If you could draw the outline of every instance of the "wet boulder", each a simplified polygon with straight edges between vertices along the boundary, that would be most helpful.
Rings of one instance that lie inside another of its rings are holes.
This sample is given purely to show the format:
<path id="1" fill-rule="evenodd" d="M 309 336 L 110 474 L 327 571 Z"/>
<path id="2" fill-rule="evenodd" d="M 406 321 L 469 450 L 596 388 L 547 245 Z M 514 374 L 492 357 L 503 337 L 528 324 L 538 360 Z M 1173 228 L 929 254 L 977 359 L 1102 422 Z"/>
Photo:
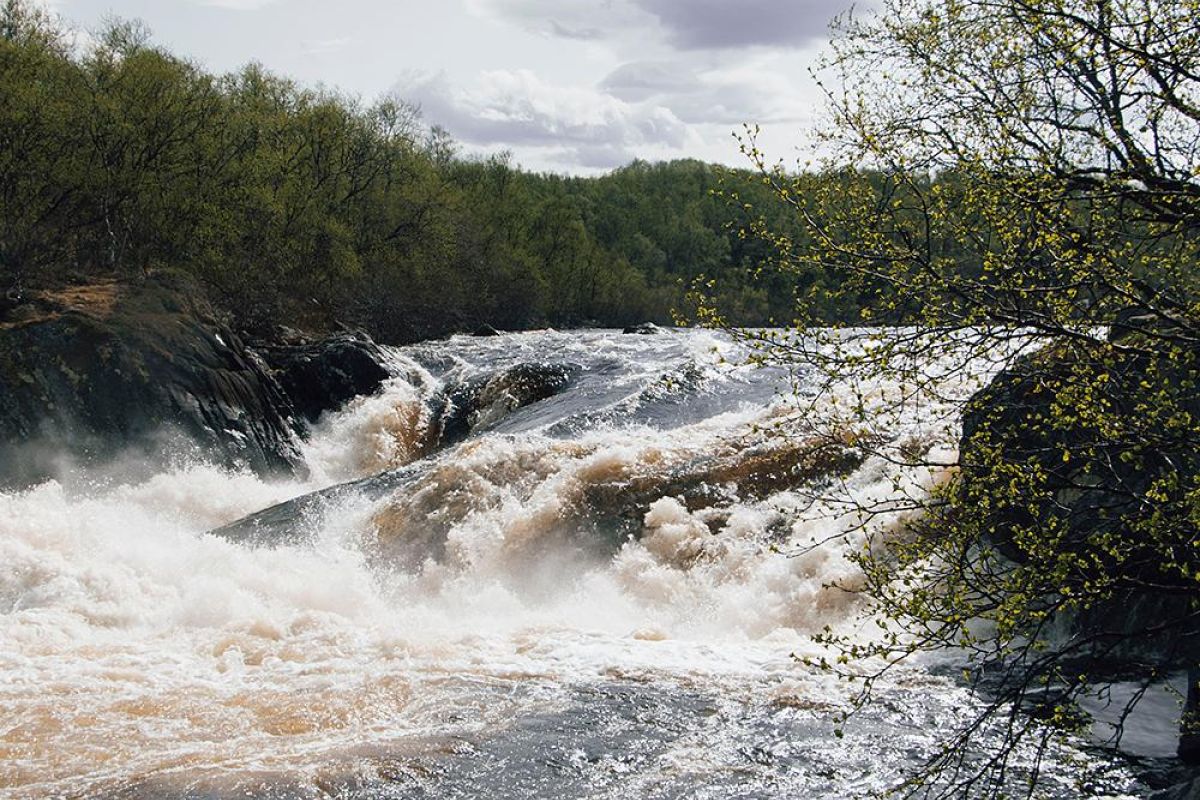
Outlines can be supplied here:
<path id="1" fill-rule="evenodd" d="M 662 328 L 650 322 L 645 322 L 638 324 L 625 327 L 622 332 L 625 334 L 640 335 L 654 335 L 662 333 Z"/>
<path id="2" fill-rule="evenodd" d="M 3 321 L 10 313 L 23 305 L 25 301 L 22 291 L 18 287 L 14 286 L 0 293 L 0 321 Z"/>
<path id="3" fill-rule="evenodd" d="M 350 499 L 373 502 L 416 482 L 428 467 L 430 461 L 422 461 L 376 475 L 337 485 L 291 499 L 259 511 L 211 531 L 210 534 L 245 546 L 269 548 L 306 543 L 311 541 L 316 530 L 329 510 Z"/>
<path id="4" fill-rule="evenodd" d="M 1200 800 L 1200 777 L 1196 777 L 1188 781 L 1174 785 L 1156 792 L 1150 795 L 1151 800 Z"/>
<path id="5" fill-rule="evenodd" d="M 1077 570 L 1094 570 L 1092 597 L 1078 605 L 1059 603 L 1053 613 L 1049 645 L 1062 648 L 1070 665 L 1097 683 L 1189 669 L 1194 677 L 1200 660 L 1200 605 L 1190 571 L 1195 569 L 1194 530 L 1162 511 L 1174 500 L 1160 486 L 1192 486 L 1200 475 L 1200 454 L 1193 436 L 1166 435 L 1139 421 L 1165 396 L 1174 398 L 1176 419 L 1200 420 L 1200 398 L 1191 391 L 1200 355 L 1180 351 L 1165 359 L 1148 346 L 1110 349 L 1099 342 L 1052 346 L 1020 358 L 971 399 L 965 410 L 960 448 L 960 504 L 968 524 L 1004 557 L 1019 564 L 1036 564 L 1037 532 L 1046 532 L 1058 553 L 1076 557 Z M 1181 757 L 1200 759 L 1195 730 L 1184 728 L 1178 745 Z M 1089 407 L 1104 403 L 1105 417 L 1087 413 Z M 1135 335 L 1124 333 L 1121 344 L 1138 345 Z M 1088 386 L 1088 395 L 1072 395 L 1070 388 Z M 1175 564 L 1162 555 L 1177 552 Z M 1175 394 L 1163 387 L 1185 387 Z M 1190 708 L 1200 704 L 1193 695 Z"/>
<path id="6" fill-rule="evenodd" d="M 468 438 L 472 433 L 488 428 L 513 411 L 558 394 L 568 387 L 578 370 L 575 365 L 527 363 L 469 378 L 430 400 L 430 418 L 426 457 L 406 466 L 302 496 L 256 513 L 213 531 L 214 535 L 247 545 L 270 547 L 304 541 L 311 532 L 310 521 L 319 523 L 326 509 L 349 497 L 372 501 L 440 474 L 439 469 L 445 465 L 445 449 Z M 434 524 L 424 519 L 436 511 L 436 506 L 426 507 L 415 501 L 405 504 L 405 514 L 425 520 L 421 535 L 436 533 Z"/>
<path id="7" fill-rule="evenodd" d="M 578 370 L 575 365 L 543 363 L 522 363 L 496 372 L 473 376 L 454 386 L 432 401 L 434 421 L 430 428 L 430 437 L 435 446 L 442 447 L 462 441 L 473 432 L 488 428 L 515 410 L 559 394 L 569 386 Z"/>
<path id="8" fill-rule="evenodd" d="M 62 459 L 84 465 L 108 462 L 119 456 L 126 465 L 148 473 L 162 468 L 181 453 L 199 454 L 230 466 L 246 466 L 258 472 L 291 474 L 302 470 L 290 400 L 257 354 L 217 318 L 192 281 L 181 276 L 161 275 L 137 283 L 105 282 L 30 293 L 30 300 L 0 323 L 0 486 L 26 485 L 56 474 Z"/>
<path id="9" fill-rule="evenodd" d="M 391 374 L 386 353 L 367 336 L 355 333 L 345 333 L 319 340 L 260 345 L 256 348 L 263 358 L 296 412 L 310 422 L 314 422 L 325 412 L 339 408 L 355 397 L 377 393 Z"/>
<path id="10" fill-rule="evenodd" d="M 1187 688 L 1181 724 L 1181 734 L 1178 750 L 1178 755 L 1180 759 L 1190 764 L 1200 766 L 1200 665 L 1189 670 L 1187 677 Z"/>
<path id="11" fill-rule="evenodd" d="M 526 493 L 562 471 L 576 470 L 596 449 L 570 441 L 556 441 L 522 449 L 520 445 L 492 450 L 493 457 L 463 465 L 453 449 L 372 477 L 299 497 L 213 531 L 213 535 L 258 548 L 309 542 L 331 512 L 336 513 L 345 501 L 378 504 L 370 520 L 375 536 L 368 549 L 391 566 L 414 571 L 428 559 L 442 560 L 453 527 L 501 499 L 492 487 L 507 485 Z M 748 450 L 737 449 L 701 455 L 688 462 L 671 465 L 656 463 L 645 469 L 586 470 L 576 475 L 558 513 L 523 524 L 541 526 L 537 542 L 551 537 L 599 552 L 618 547 L 630 537 L 644 535 L 647 510 L 667 497 L 687 513 L 698 512 L 715 531 L 728 520 L 729 508 L 736 503 L 847 475 L 863 462 L 861 455 L 837 441 L 811 439 L 776 442 Z M 788 530 L 788 522 L 780 517 L 780 532 Z M 519 473 L 521 488 L 512 483 Z"/>
<path id="12" fill-rule="evenodd" d="M 1027 563 L 1030 554 L 1010 535 L 1013 530 L 1062 529 L 1061 545 L 1108 569 L 1120 569 L 1113 597 L 1074 615 L 1066 628 L 1107 642 L 1106 658 L 1113 663 L 1156 663 L 1165 668 L 1184 668 L 1200 661 L 1200 623 L 1192 589 L 1173 571 L 1162 569 L 1157 544 L 1130 535 L 1130 525 L 1144 514 L 1144 501 L 1162 475 L 1175 475 L 1187 479 L 1200 473 L 1200 453 L 1188 439 L 1151 447 L 1136 437 L 1120 436 L 1061 403 L 1056 387 L 1069 386 L 1081 370 L 1097 369 L 1099 391 L 1113 416 L 1136 419 L 1149 387 L 1163 381 L 1186 381 L 1188 367 L 1179 367 L 1180 375 L 1166 375 L 1141 352 L 1095 355 L 1084 344 L 1069 353 L 1048 348 L 1020 358 L 971 399 L 965 410 L 960 448 L 961 475 L 965 492 L 976 491 L 996 502 L 972 511 L 982 530 L 990 530 L 991 544 L 1012 561 Z M 1012 497 L 1004 490 L 1014 470 L 1037 470 L 1040 492 Z M 1119 565 L 1108 563 L 1102 552 L 1103 543 L 1111 539 L 1126 541 Z M 1188 413 L 1200 420 L 1200 399 L 1188 401 Z"/>
<path id="13" fill-rule="evenodd" d="M 666 470 L 619 476 L 590 484 L 583 489 L 585 505 L 599 513 L 639 522 L 650 504 L 663 497 L 676 498 L 689 511 L 708 510 L 739 501 L 765 499 L 776 493 L 849 475 L 864 462 L 861 452 L 841 442 L 823 438 L 783 440 L 748 449 L 712 454 Z"/>

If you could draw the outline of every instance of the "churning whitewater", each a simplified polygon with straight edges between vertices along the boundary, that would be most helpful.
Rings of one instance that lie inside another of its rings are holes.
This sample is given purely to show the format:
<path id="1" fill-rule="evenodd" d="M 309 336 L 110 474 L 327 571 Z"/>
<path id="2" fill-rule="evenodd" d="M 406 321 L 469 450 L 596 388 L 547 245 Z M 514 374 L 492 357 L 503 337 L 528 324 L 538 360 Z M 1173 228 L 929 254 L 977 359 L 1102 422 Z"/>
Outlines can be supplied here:
<path id="1" fill-rule="evenodd" d="M 60 479 L 0 499 L 0 795 L 14 798 L 849 797 L 886 788 L 931 752 L 935 731 L 970 713 L 971 699 L 951 681 L 916 666 L 897 674 L 879 701 L 835 737 L 831 717 L 848 702 L 852 689 L 795 658 L 820 654 L 808 638 L 826 626 L 867 637 L 846 549 L 861 546 L 831 495 L 886 501 L 895 491 L 918 491 L 939 476 L 876 459 L 856 461 L 831 443 L 805 437 L 815 415 L 836 413 L 836 398 L 811 392 L 805 373 L 747 367 L 742 346 L 716 333 L 674 332 L 653 336 L 551 331 L 484 339 L 461 337 L 393 351 L 396 376 L 384 390 L 320 421 L 307 444 L 308 479 L 275 483 L 194 463 L 140 483 L 123 481 L 119 464 L 102 476 L 64 470 Z M 888 437 L 950 456 L 956 433 L 932 401 L 890 427 Z M 549 389 L 520 398 L 531 376 L 551 377 Z M 1059 771 L 1067 797 L 1071 770 L 1082 756 L 1071 752 Z"/>

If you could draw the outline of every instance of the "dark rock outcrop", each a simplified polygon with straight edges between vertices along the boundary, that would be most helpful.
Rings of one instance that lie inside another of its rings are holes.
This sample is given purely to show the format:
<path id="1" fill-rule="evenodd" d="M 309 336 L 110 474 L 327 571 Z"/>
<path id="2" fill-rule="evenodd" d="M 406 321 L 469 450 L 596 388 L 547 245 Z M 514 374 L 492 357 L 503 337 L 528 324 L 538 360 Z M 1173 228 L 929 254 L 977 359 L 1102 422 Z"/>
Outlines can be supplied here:
<path id="1" fill-rule="evenodd" d="M 492 337 L 501 336 L 503 333 L 491 325 L 485 323 L 474 330 L 471 336 L 480 337 Z"/>
<path id="2" fill-rule="evenodd" d="M 1195 779 L 1160 790 L 1150 795 L 1150 800 L 1200 800 L 1200 776 Z"/>
<path id="3" fill-rule="evenodd" d="M 88 467 L 120 460 L 124 472 L 144 476 L 165 468 L 181 456 L 197 456 L 230 466 L 247 467 L 261 474 L 294 474 L 304 471 L 298 448 L 303 423 L 361 393 L 374 391 L 387 376 L 382 354 L 374 344 L 360 337 L 342 336 L 326 341 L 268 347 L 271 365 L 218 317 L 194 282 L 182 275 L 158 274 L 136 283 L 112 281 L 32 293 L 0 321 L 0 487 L 24 486 L 59 473 L 63 462 Z"/>
<path id="4" fill-rule="evenodd" d="M 1076 351 L 1069 356 L 1047 348 L 1019 360 L 975 396 L 965 410 L 960 448 L 963 480 L 979 482 L 988 498 L 1004 498 L 1004 491 L 988 491 L 988 481 L 1011 479 L 1013 469 L 1037 472 L 1040 495 L 1032 499 L 1024 492 L 1014 502 L 998 501 L 986 511 L 994 545 L 1011 560 L 1024 563 L 1029 555 L 1009 536 L 1012 530 L 1056 526 L 1067 532 L 1059 546 L 1095 559 L 1104 540 L 1124 541 L 1119 580 L 1111 599 L 1072 616 L 1065 630 L 1100 641 L 1113 671 L 1121 671 L 1120 663 L 1154 663 L 1164 669 L 1186 669 L 1200 662 L 1200 621 L 1193 589 L 1161 570 L 1161 543 L 1144 543 L 1129 527 L 1130 521 L 1146 516 L 1146 498 L 1162 475 L 1200 476 L 1200 452 L 1186 438 L 1152 445 L 1132 434 L 1116 435 L 1101 422 L 1075 410 L 1073 398 L 1062 405 L 1056 390 L 1071 385 L 1078 370 L 1091 369 L 1089 352 Z M 1146 386 L 1183 377 L 1158 374 L 1142 352 L 1113 355 L 1096 356 L 1095 373 L 1103 376 L 1093 402 L 1105 404 L 1105 417 L 1137 420 Z M 1200 420 L 1200 400 L 1197 396 L 1186 410 Z M 994 463 L 1009 465 L 1002 477 L 991 468 Z"/>
<path id="5" fill-rule="evenodd" d="M 232 330 L 220 323 L 190 282 L 175 276 L 160 276 L 135 286 L 113 282 L 38 293 L 20 314 L 12 314 L 0 330 L 0 480 L 10 487 L 42 479 L 52 473 L 54 460 L 66 455 L 79 464 L 100 463 L 125 452 L 149 471 L 162 466 L 173 448 L 164 446 L 164 436 L 180 447 L 190 447 L 230 465 L 244 465 L 263 473 L 293 473 L 301 468 L 288 400 L 263 363 Z"/>
<path id="6" fill-rule="evenodd" d="M 496 372 L 473 376 L 447 390 L 445 394 L 433 399 L 433 419 L 429 436 L 434 447 L 444 447 L 461 441 L 475 431 L 485 429 L 515 410 L 558 394 L 568 387 L 578 370 L 575 365 L 542 363 L 522 363 Z"/>
<path id="7" fill-rule="evenodd" d="M 391 375 L 386 366 L 387 358 L 382 349 L 366 336 L 358 334 L 341 334 L 321 340 L 291 344 L 264 344 L 257 347 L 296 412 L 313 423 L 325 412 L 339 407 L 355 397 L 376 393 Z"/>
<path id="8" fill-rule="evenodd" d="M 1180 759 L 1190 764 L 1200 765 L 1200 666 L 1189 670 L 1187 678 L 1187 690 L 1181 722 L 1181 734 L 1177 753 Z"/>
<path id="9" fill-rule="evenodd" d="M 23 293 L 18 287 L 14 286 L 0 293 L 0 321 L 4 320 L 6 316 L 16 309 L 20 307 L 25 301 Z"/>
<path id="10" fill-rule="evenodd" d="M 622 332 L 625 334 L 646 335 L 652 335 L 661 333 L 662 329 L 653 323 L 648 322 L 638 324 L 625 327 Z"/>
<path id="11" fill-rule="evenodd" d="M 1030 532 L 1049 531 L 1057 553 L 1072 554 L 1102 575 L 1105 592 L 1079 607 L 1067 603 L 1054 614 L 1055 647 L 1070 647 L 1072 668 L 1089 675 L 1093 683 L 1125 679 L 1149 679 L 1174 670 L 1190 670 L 1194 682 L 1200 668 L 1200 608 L 1194 583 L 1182 575 L 1178 560 L 1189 558 L 1187 540 L 1196 535 L 1180 514 L 1161 516 L 1167 497 L 1162 493 L 1163 479 L 1187 487 L 1200 473 L 1200 451 L 1193 436 L 1163 428 L 1154 414 L 1167 397 L 1173 417 L 1200 420 L 1200 397 L 1179 388 L 1193 385 L 1195 362 L 1186 353 L 1154 358 L 1150 347 L 1109 348 L 1099 343 L 1047 348 L 1020 359 L 974 396 L 965 410 L 960 451 L 962 483 L 968 505 L 972 496 L 990 501 L 969 506 L 972 521 L 998 551 L 1016 563 L 1031 563 Z M 1179 745 L 1180 756 L 1196 760 L 1200 747 L 1185 720 Z M 1200 701 L 1194 688 L 1188 707 L 1200 713 Z M 1023 486 L 1013 497 L 1004 485 Z M 1017 476 L 1034 476 L 1026 488 Z"/>

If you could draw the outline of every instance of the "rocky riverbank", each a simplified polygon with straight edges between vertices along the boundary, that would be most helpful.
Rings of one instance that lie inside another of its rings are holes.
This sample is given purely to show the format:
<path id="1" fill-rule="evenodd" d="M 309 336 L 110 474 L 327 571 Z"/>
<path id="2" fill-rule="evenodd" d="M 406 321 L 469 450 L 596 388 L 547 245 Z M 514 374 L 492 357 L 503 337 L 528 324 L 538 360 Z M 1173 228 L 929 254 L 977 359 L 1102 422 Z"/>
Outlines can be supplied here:
<path id="1" fill-rule="evenodd" d="M 136 282 L 108 282 L 33 293 L 0 313 L 0 488 L 18 488 L 61 474 L 65 465 L 118 466 L 151 475 L 187 454 L 265 475 L 303 473 L 300 445 L 313 422 L 356 397 L 378 391 L 393 373 L 387 353 L 363 335 L 346 333 L 316 339 L 287 329 L 249 339 L 227 325 L 190 280 L 164 273 Z M 1184 477 L 1200 472 L 1200 463 L 1187 442 L 1122 459 L 1118 447 L 1084 424 L 1054 423 L 1056 397 L 1044 387 L 1063 383 L 1063 361 L 1045 350 L 1019 362 L 976 396 L 966 410 L 961 447 L 966 480 L 989 481 L 981 454 L 998 452 L 1006 464 L 1029 464 L 1048 474 L 1051 491 L 1043 506 L 1025 504 L 972 509 L 991 516 L 994 544 L 1016 563 L 1029 558 L 1019 541 L 1003 539 L 1003 533 L 1043 515 L 1069 527 L 1063 546 L 1085 548 L 1088 542 L 1115 533 L 1129 500 L 1172 469 Z M 1104 645 L 1102 664 L 1091 656 L 1074 662 L 1093 672 L 1092 683 L 1191 671 L 1191 710 L 1199 710 L 1200 631 L 1194 597 L 1183 585 L 1168 584 L 1150 559 L 1138 557 L 1138 571 L 1109 598 L 1058 619 L 1063 642 L 1090 638 Z M 741 485 L 747 498 L 785 488 L 779 477 L 802 482 L 816 474 L 845 472 L 859 466 L 834 452 L 798 450 L 742 453 L 730 464 L 715 455 L 639 482 L 626 476 L 609 486 L 601 480 L 576 498 L 578 513 L 593 519 L 639 518 L 655 497 L 680 497 L 682 513 L 707 513 L 715 525 L 727 521 L 711 511 L 714 487 Z M 433 453 L 492 427 L 520 408 L 562 394 L 582 379 L 577 364 L 533 360 L 499 366 L 448 382 L 426 399 L 421 454 Z M 309 506 L 345 489 L 378 496 L 396 492 L 417 496 L 419 474 L 403 468 L 266 510 L 221 531 L 229 539 L 277 544 Z M 1149 377 L 1145 365 L 1133 358 L 1112 367 L 1106 400 L 1134 415 L 1138 390 Z M 1163 798 L 1192 798 L 1197 790 L 1194 773 L 1173 765 L 1160 772 L 1176 784 L 1163 789 Z M 378 524 L 407 535 L 411 516 L 408 499 Z M 1195 733 L 1185 731 L 1178 751 L 1184 763 L 1198 757 Z M 1083 451 L 1099 453 L 1098 460 L 1078 457 Z"/>
<path id="2" fill-rule="evenodd" d="M 1156 390 L 1172 398 L 1189 377 L 1189 364 L 1155 358 L 1153 349 L 1123 338 L 1121 347 L 1079 345 L 1067 353 L 1051 347 L 1023 357 L 976 395 L 965 409 L 960 449 L 965 498 L 988 498 L 988 503 L 969 503 L 970 525 L 1004 558 L 1021 567 L 1041 563 L 1048 540 L 1061 564 L 1075 565 L 1061 576 L 1063 588 L 1040 600 L 1048 615 L 1044 629 L 1050 651 L 1059 653 L 1067 674 L 1083 674 L 1087 683 L 1102 687 L 1116 682 L 1151 687 L 1187 682 L 1177 753 L 1184 767 L 1173 765 L 1158 771 L 1179 783 L 1154 796 L 1166 798 L 1200 798 L 1200 605 L 1193 576 L 1200 569 L 1195 534 L 1173 510 L 1174 498 L 1194 485 L 1200 472 L 1200 455 L 1184 421 L 1177 422 L 1182 434 L 1136 423 L 1158 404 Z M 1185 395 L 1177 414 L 1200 420 L 1200 401 Z M 1091 393 L 1071 396 L 1072 386 L 1095 387 Z M 1037 491 L 1005 489 L 1026 480 Z M 1113 711 L 1113 725 L 1123 725 L 1124 708 Z M 1118 428 L 1110 420 L 1127 421 Z"/>
<path id="3" fill-rule="evenodd" d="M 389 375 L 382 352 L 367 338 L 348 334 L 318 341 L 294 336 L 251 344 L 224 322 L 191 279 L 161 273 L 138 282 L 107 282 L 32 293 L 0 315 L 0 486 L 10 489 L 53 477 L 69 467 L 120 464 L 122 469 L 149 475 L 183 456 L 196 455 L 233 467 L 246 467 L 260 474 L 295 474 L 305 470 L 297 448 L 308 422 L 357 395 L 376 391 Z"/>

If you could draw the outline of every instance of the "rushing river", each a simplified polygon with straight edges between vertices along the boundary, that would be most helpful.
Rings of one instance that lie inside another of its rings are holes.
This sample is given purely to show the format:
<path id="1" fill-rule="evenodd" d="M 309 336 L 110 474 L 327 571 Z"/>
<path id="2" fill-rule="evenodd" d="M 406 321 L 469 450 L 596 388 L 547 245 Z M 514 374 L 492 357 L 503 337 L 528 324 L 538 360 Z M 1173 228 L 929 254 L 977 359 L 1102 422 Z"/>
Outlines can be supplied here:
<path id="1" fill-rule="evenodd" d="M 799 663 L 795 655 L 820 655 L 809 636 L 825 628 L 871 637 L 854 594 L 829 584 L 855 582 L 838 508 L 819 499 L 828 493 L 883 500 L 899 485 L 915 491 L 937 477 L 874 459 L 838 468 L 793 457 L 796 434 L 832 400 L 807 394 L 805 373 L 743 367 L 741 346 L 710 332 L 676 332 L 644 337 L 596 331 L 453 339 L 394 351 L 397 376 L 385 390 L 321 421 L 307 445 L 308 479 L 277 483 L 194 463 L 141 482 L 123 482 L 119 464 L 104 476 L 74 474 L 0 499 L 0 796 L 19 798 L 677 798 L 844 798 L 883 790 L 932 751 L 936 732 L 970 715 L 973 700 L 951 680 L 917 666 L 898 672 L 873 705 L 836 738 L 832 720 L 853 688 Z M 565 389 L 548 399 L 511 411 L 502 392 L 471 416 L 461 442 L 434 450 L 427 435 L 444 388 L 521 363 L 561 366 Z M 303 507 L 282 537 L 253 543 L 207 532 L 290 498 L 391 470 L 391 482 L 330 493 Z M 946 450 L 955 436 L 934 405 L 917 407 L 888 434 Z M 1074 798 L 1081 753 L 1052 755 L 1049 783 Z"/>

